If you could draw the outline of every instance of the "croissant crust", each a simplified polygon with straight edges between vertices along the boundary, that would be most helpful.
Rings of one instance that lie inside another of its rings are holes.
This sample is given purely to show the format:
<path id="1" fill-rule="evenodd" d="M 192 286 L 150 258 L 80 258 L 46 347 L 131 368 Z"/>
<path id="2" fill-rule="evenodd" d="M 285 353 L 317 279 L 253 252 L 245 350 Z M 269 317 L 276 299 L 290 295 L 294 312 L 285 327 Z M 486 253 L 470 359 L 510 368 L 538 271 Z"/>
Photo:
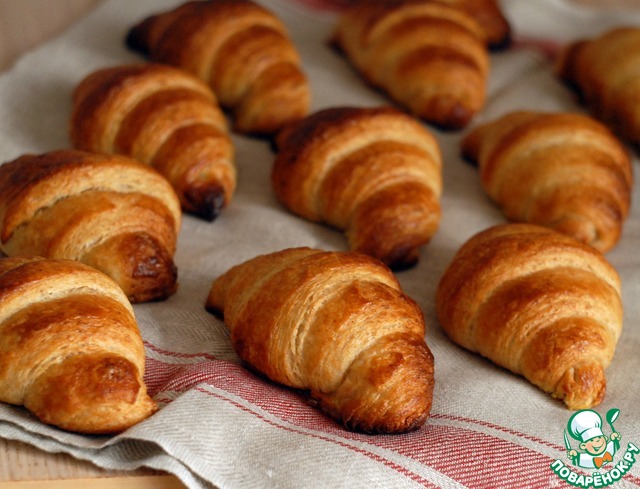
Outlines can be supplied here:
<path id="1" fill-rule="evenodd" d="M 213 282 L 206 304 L 208 311 L 222 313 L 236 351 L 249 366 L 272 380 L 293 388 L 305 390 L 323 411 L 337 419 L 350 429 L 369 433 L 386 432 L 400 433 L 416 429 L 424 423 L 430 411 L 433 391 L 433 357 L 424 340 L 425 325 L 420 307 L 402 292 L 394 274 L 379 261 L 360 253 L 327 252 L 305 248 L 294 248 L 256 257 L 232 268 Z"/>
<path id="2" fill-rule="evenodd" d="M 170 181 L 177 193 L 184 211 L 212 221 L 231 200 L 236 184 L 236 171 L 234 161 L 234 148 L 227 130 L 227 122 L 213 93 L 204 83 L 187 73 L 167 66 L 150 63 L 117 66 L 98 70 L 85 77 L 74 91 L 70 131 L 70 140 L 75 147 L 83 150 L 123 154 L 151 165 Z"/>
<path id="3" fill-rule="evenodd" d="M 458 251 L 442 277 L 436 293 L 436 312 L 443 329 L 454 342 L 469 350 L 480 354 L 501 366 L 523 376 L 542 390 L 561 400 L 571 409 L 583 409 L 597 405 L 603 400 L 606 390 L 605 370 L 611 362 L 622 327 L 623 312 L 618 274 L 601 253 L 574 239 L 544 227 L 528 224 L 507 224 L 493 227 L 474 235 Z"/>
<path id="4" fill-rule="evenodd" d="M 440 221 L 441 169 L 441 155 L 436 139 L 418 121 L 396 109 L 386 107 L 370 108 L 336 107 L 319 111 L 283 129 L 276 139 L 278 152 L 272 171 L 272 181 L 276 196 L 291 211 L 309 220 L 325 223 L 345 231 L 352 250 L 370 254 L 395 269 L 405 268 L 418 262 L 420 248 L 430 240 L 437 230 Z"/>
<path id="5" fill-rule="evenodd" d="M 595 116 L 607 124 L 624 139 L 636 145 L 640 143 L 640 62 L 640 27 L 618 27 L 591 39 L 579 40 L 568 44 L 559 56 L 556 69 L 558 77 L 574 89 L 584 103 Z"/>
<path id="6" fill-rule="evenodd" d="M 330 43 L 341 51 L 368 83 L 384 92 L 397 103 L 425 121 L 446 129 L 464 128 L 484 105 L 489 67 L 489 56 L 482 26 L 463 9 L 437 1 L 405 1 L 358 2 L 345 10 L 340 18 Z"/>
<path id="7" fill-rule="evenodd" d="M 311 97 L 309 83 L 302 69 L 301 60 L 284 24 L 270 11 L 249 0 L 217 0 L 209 1 L 195 0 L 183 4 L 174 9 L 148 17 L 131 28 L 127 36 L 127 43 L 130 48 L 144 54 L 154 61 L 179 67 L 197 76 L 210 85 L 222 105 L 233 114 L 235 130 L 244 133 L 271 136 L 284 125 L 307 114 Z"/>
<path id="8" fill-rule="evenodd" d="M 7 255 L 30 254 L 53 258 L 63 258 L 80 261 L 99 269 L 114 279 L 123 289 L 132 302 L 164 299 L 176 291 L 177 270 L 173 260 L 181 219 L 181 212 L 179 200 L 169 182 L 149 166 L 123 156 L 74 150 L 60 150 L 37 155 L 27 154 L 0 166 L 0 250 Z"/>
<path id="9" fill-rule="evenodd" d="M 49 260 L 38 257 L 22 257 L 0 258 L 0 401 L 17 405 L 23 405 L 42 421 L 70 431 L 95 434 L 114 433 L 123 431 L 153 414 L 157 409 L 156 403 L 148 396 L 143 379 L 145 360 L 143 345 L 131 305 L 117 284 L 94 268 L 69 260 Z"/>
<path id="10" fill-rule="evenodd" d="M 624 146 L 606 127 L 590 117 L 581 114 L 516 111 L 476 127 L 462 140 L 462 153 L 468 159 L 478 164 L 483 188 L 511 221 L 529 222 L 550 227 L 606 252 L 616 245 L 620 238 L 624 222 L 629 212 L 633 182 L 631 160 Z"/>

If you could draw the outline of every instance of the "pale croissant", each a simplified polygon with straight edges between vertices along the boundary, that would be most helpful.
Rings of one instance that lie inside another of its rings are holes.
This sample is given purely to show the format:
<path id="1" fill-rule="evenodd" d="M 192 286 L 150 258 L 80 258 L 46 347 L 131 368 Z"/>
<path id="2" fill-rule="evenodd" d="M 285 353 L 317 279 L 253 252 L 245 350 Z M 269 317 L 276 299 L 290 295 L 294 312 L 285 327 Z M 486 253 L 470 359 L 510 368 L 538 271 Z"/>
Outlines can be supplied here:
<path id="1" fill-rule="evenodd" d="M 176 66 L 191 72 L 210 85 L 222 105 L 232 113 L 236 131 L 258 135 L 270 135 L 276 132 L 285 124 L 307 114 L 311 97 L 309 82 L 303 70 L 300 56 L 283 22 L 269 10 L 249 0 L 196 0 L 182 4 L 174 9 L 148 17 L 130 29 L 127 39 L 129 47 L 146 55 L 152 60 Z"/>
<path id="2" fill-rule="evenodd" d="M 606 395 L 605 369 L 610 365 L 622 327 L 623 313 L 619 277 L 615 269 L 597 250 L 574 239 L 544 227 L 528 224 L 506 224 L 490 228 L 471 237 L 456 254 L 440 281 L 436 296 L 436 310 L 440 322 L 447 335 L 456 343 L 491 360 L 500 366 L 523 376 L 533 384 L 563 402 L 571 409 L 585 409 L 599 404 Z"/>
<path id="3" fill-rule="evenodd" d="M 167 66 L 152 63 L 125 65 L 100 69 L 86 76 L 74 91 L 70 130 L 70 140 L 75 147 L 84 150 L 124 154 L 151 165 L 167 178 L 176 190 L 185 211 L 212 221 L 231 200 L 236 184 L 236 172 L 234 160 L 234 147 L 227 131 L 227 121 L 210 89 L 202 82 L 186 72 Z"/>
<path id="4" fill-rule="evenodd" d="M 45 423 L 75 432 L 100 434 L 120 432 L 150 416 L 157 410 L 157 404 L 149 397 L 144 383 L 145 355 L 142 341 L 131 305 L 117 284 L 96 269 L 74 261 L 21 256 L 0 259 L 0 401 L 17 405 L 23 405 Z"/>
<path id="5" fill-rule="evenodd" d="M 306 248 L 292 248 L 254 258 L 233 267 L 213 282 L 206 304 L 208 311 L 222 313 L 237 354 L 252 368 L 276 382 L 308 392 L 311 399 L 322 410 L 352 430 L 370 433 L 401 433 L 419 428 L 426 421 L 431 408 L 434 378 L 433 357 L 424 339 L 425 327 L 423 315 L 417 304 L 402 292 L 392 272 L 380 262 L 364 254 L 349 252 L 328 252 Z"/>
<path id="6" fill-rule="evenodd" d="M 383 91 L 400 105 L 427 122 L 446 129 L 459 129 L 466 126 L 475 115 L 484 106 L 489 68 L 489 58 L 484 31 L 478 22 L 462 9 L 441 2 L 406 0 L 356 3 L 341 15 L 331 41 L 347 58 L 367 82 Z"/>
<path id="7" fill-rule="evenodd" d="M 272 171 L 273 186 L 277 197 L 292 212 L 312 221 L 326 223 L 346 232 L 351 249 L 372 255 L 395 269 L 411 266 L 418 262 L 421 245 L 428 243 L 437 230 L 440 219 L 440 197 L 442 189 L 441 156 L 437 141 L 427 129 L 412 117 L 396 109 L 384 107 L 372 108 L 338 107 L 321 110 L 285 128 L 278 136 L 276 142 L 278 151 Z"/>
<path id="8" fill-rule="evenodd" d="M 518 111 L 509 113 L 475 128 L 462 140 L 462 152 L 465 157 L 478 164 L 482 185 L 489 197 L 500 206 L 507 218 L 513 221 L 528 222 L 547 226 L 588 244 L 603 252 L 610 250 L 619 241 L 625 220 L 629 212 L 633 182 L 631 160 L 625 147 L 605 126 L 588 116 L 579 114 Z"/>
<path id="9" fill-rule="evenodd" d="M 0 166 L 0 251 L 9 256 L 27 254 L 76 260 L 95 267 L 112 277 L 122 288 L 132 302 L 164 299 L 176 291 L 177 270 L 173 260 L 181 219 L 181 212 L 179 200 L 169 182 L 149 166 L 124 156 L 73 150 L 60 150 L 37 155 L 27 154 Z"/>
<path id="10" fill-rule="evenodd" d="M 618 27 L 593 38 L 572 42 L 562 51 L 557 64 L 557 75 L 576 91 L 585 105 L 591 110 L 593 114 L 607 124 L 624 139 L 634 144 L 640 144 L 640 27 Z"/>

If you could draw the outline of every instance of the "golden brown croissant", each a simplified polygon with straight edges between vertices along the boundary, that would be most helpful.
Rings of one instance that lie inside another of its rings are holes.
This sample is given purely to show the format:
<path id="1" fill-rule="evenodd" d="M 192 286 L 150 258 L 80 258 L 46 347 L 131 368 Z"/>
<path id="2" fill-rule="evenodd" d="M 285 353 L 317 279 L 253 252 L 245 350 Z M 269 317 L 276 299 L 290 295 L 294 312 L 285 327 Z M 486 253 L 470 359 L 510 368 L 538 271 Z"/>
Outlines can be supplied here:
<path id="1" fill-rule="evenodd" d="M 633 180 L 631 161 L 625 147 L 604 125 L 585 115 L 565 113 L 550 113 L 530 111 L 517 111 L 509 113 L 475 128 L 462 140 L 462 152 L 465 157 L 478 164 L 483 187 L 487 193 L 502 209 L 507 218 L 513 221 L 527 222 L 548 226 L 593 246 L 604 253 L 619 241 L 624 221 L 629 211 Z"/>
<path id="2" fill-rule="evenodd" d="M 460 8 L 476 19 L 483 29 L 488 46 L 492 49 L 498 50 L 506 48 L 512 42 L 512 35 L 510 23 L 504 14 L 498 1 L 496 0 L 437 0 Z"/>
<path id="3" fill-rule="evenodd" d="M 22 257 L 0 258 L 0 401 L 17 405 L 23 405 L 42 421 L 70 431 L 99 434 L 122 431 L 148 417 L 157 410 L 156 403 L 149 397 L 144 383 L 145 353 L 132 307 L 118 285 L 96 269 L 71 260 L 49 260 L 39 257 Z"/>
<path id="4" fill-rule="evenodd" d="M 70 137 L 74 146 L 84 150 L 123 154 L 152 165 L 169 180 L 178 194 L 184 211 L 212 221 L 231 200 L 236 184 L 236 172 L 234 162 L 234 148 L 227 131 L 227 123 L 214 95 L 204 83 L 187 73 L 171 67 L 158 64 L 134 64 L 100 69 L 87 76 L 75 89 L 70 127 Z"/>
<path id="5" fill-rule="evenodd" d="M 367 82 L 385 92 L 395 101 L 429 123 L 448 129 L 463 128 L 484 105 L 489 67 L 489 57 L 483 30 L 479 23 L 462 9 L 436 1 L 405 0 L 356 3 L 342 14 L 332 39 L 332 44 L 342 51 Z"/>
<path id="6" fill-rule="evenodd" d="M 208 311 L 222 313 L 236 351 L 249 366 L 272 380 L 293 388 L 305 390 L 321 409 L 354 431 L 400 433 L 416 429 L 424 423 L 430 412 L 433 388 L 433 357 L 424 339 L 425 328 L 423 315 L 417 304 L 404 294 L 391 271 L 379 261 L 363 254 L 351 252 L 328 252 L 306 248 L 292 248 L 254 258 L 232 268 L 213 282 L 206 304 Z"/>
<path id="7" fill-rule="evenodd" d="M 211 86 L 222 106 L 230 110 L 234 117 L 236 130 L 244 133 L 270 135 L 276 132 L 286 123 L 307 115 L 310 103 L 310 88 L 306 76 L 303 72 L 299 55 L 284 25 L 273 13 L 249 0 L 198 0 L 185 3 L 174 9 L 148 17 L 130 30 L 127 39 L 129 47 L 146 55 L 152 60 L 180 67 L 198 76 Z"/>
<path id="8" fill-rule="evenodd" d="M 312 221 L 323 222 L 346 231 L 351 249 L 372 255 L 395 269 L 411 266 L 418 260 L 420 247 L 429 241 L 436 231 L 440 220 L 440 196 L 442 187 L 440 150 L 437 141 L 426 128 L 413 118 L 395 109 L 386 107 L 372 108 L 336 107 L 319 111 L 283 129 L 276 139 L 278 151 L 272 173 L 273 186 L 278 199 L 291 211 Z"/>
<path id="9" fill-rule="evenodd" d="M 52 258 L 64 258 L 80 261 L 104 272 L 118 283 L 132 302 L 164 299 L 175 292 L 177 272 L 173 260 L 181 219 L 180 202 L 169 182 L 149 166 L 124 156 L 73 150 L 60 150 L 37 155 L 27 154 L 0 166 L 0 250 L 7 255 L 31 254 Z"/>
<path id="10" fill-rule="evenodd" d="M 454 342 L 524 377 L 544 391 L 561 400 L 571 409 L 587 408 L 602 402 L 606 389 L 605 370 L 611 362 L 616 344 L 621 332 L 623 315 L 618 274 L 601 253 L 574 239 L 544 227 L 528 224 L 505 224 L 480 232 L 467 241 L 456 254 L 441 280 L 436 293 L 437 315 L 444 330 Z"/>
<path id="11" fill-rule="evenodd" d="M 595 116 L 611 126 L 614 131 L 625 139 L 635 144 L 640 144 L 640 27 L 619 27 L 592 39 L 577 41 L 569 44 L 561 54 L 557 66 L 558 76 L 576 91 Z"/>

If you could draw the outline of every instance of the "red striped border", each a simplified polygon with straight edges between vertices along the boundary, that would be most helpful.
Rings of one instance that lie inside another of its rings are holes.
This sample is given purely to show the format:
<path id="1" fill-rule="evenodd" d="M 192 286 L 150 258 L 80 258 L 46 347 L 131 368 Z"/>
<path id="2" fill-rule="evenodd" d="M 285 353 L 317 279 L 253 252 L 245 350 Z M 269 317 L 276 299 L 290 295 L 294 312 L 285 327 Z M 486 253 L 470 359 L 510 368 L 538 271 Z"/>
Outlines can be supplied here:
<path id="1" fill-rule="evenodd" d="M 476 419 L 433 413 L 431 419 L 467 424 L 478 429 L 429 422 L 421 429 L 409 434 L 370 436 L 348 431 L 307 403 L 305 395 L 262 379 L 235 363 L 217 359 L 207 354 L 192 354 L 167 351 L 146 343 L 149 353 L 145 378 L 150 393 L 162 402 L 164 392 L 180 393 L 192 389 L 228 402 L 236 408 L 259 419 L 271 427 L 300 434 L 348 448 L 377 462 L 426 487 L 437 487 L 424 476 L 380 453 L 388 451 L 419 463 L 471 489 L 485 489 L 491 487 L 527 488 L 548 486 L 553 482 L 554 487 L 572 487 L 562 481 L 551 471 L 550 466 L 555 459 L 535 450 L 486 432 L 491 430 L 535 443 L 558 451 L 558 457 L 564 457 L 563 446 L 503 426 Z M 640 484 L 640 478 L 626 475 L 624 481 Z M 212 392 L 205 385 L 217 389 Z"/>

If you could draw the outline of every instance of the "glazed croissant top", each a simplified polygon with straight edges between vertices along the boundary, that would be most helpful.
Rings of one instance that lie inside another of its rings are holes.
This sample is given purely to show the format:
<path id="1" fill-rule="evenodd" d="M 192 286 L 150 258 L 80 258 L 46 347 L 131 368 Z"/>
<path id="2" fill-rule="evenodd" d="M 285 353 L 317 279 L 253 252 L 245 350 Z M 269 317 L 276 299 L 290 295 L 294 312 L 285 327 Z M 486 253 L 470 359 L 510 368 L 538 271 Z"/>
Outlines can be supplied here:
<path id="1" fill-rule="evenodd" d="M 276 382 L 309 392 L 312 399 L 326 412 L 354 430 L 368 432 L 403 432 L 419 428 L 430 414 L 433 386 L 433 357 L 424 340 L 425 328 L 423 315 L 417 304 L 402 292 L 396 278 L 381 262 L 360 253 L 327 252 L 308 248 L 293 248 L 253 258 L 230 269 L 213 282 L 206 304 L 208 310 L 222 313 L 231 333 L 232 344 L 241 358 L 254 369 Z"/>
<path id="2" fill-rule="evenodd" d="M 471 351 L 477 352 L 503 367 L 523 376 L 544 391 L 561 400 L 571 409 L 583 409 L 599 404 L 604 398 L 606 390 L 605 370 L 611 362 L 622 327 L 623 316 L 620 279 L 615 269 L 598 251 L 570 237 L 544 227 L 528 224 L 504 224 L 487 229 L 471 237 L 457 252 L 441 279 L 436 294 L 436 309 L 440 323 L 447 334 L 454 342 Z"/>
<path id="3" fill-rule="evenodd" d="M 118 285 L 96 269 L 71 260 L 47 260 L 40 257 L 20 257 L 0 258 L 0 401 L 25 406 L 42 421 L 67 430 L 95 434 L 119 432 L 145 419 L 157 410 L 156 403 L 148 396 L 144 382 L 145 353 L 132 307 Z"/>
<path id="4" fill-rule="evenodd" d="M 231 111 L 234 117 L 236 130 L 245 133 L 270 135 L 276 132 L 286 123 L 306 115 L 310 104 L 310 89 L 306 76 L 303 72 L 299 55 L 289 36 L 285 25 L 272 12 L 249 0 L 195 0 L 183 4 L 172 10 L 160 13 L 145 19 L 130 30 L 127 39 L 128 46 L 149 56 L 151 60 L 180 67 L 194 74 L 209 84 L 223 106 Z"/>
<path id="5" fill-rule="evenodd" d="M 574 88 L 595 116 L 611 126 L 614 131 L 625 139 L 635 144 L 640 142 L 640 27 L 619 27 L 606 32 L 592 39 L 577 41 L 569 44 L 560 55 L 557 65 L 558 76 Z"/>
<path id="6" fill-rule="evenodd" d="M 272 171 L 272 182 L 276 196 L 289 210 L 309 220 L 326 223 L 346 232 L 351 249 L 372 255 L 395 269 L 411 266 L 417 263 L 421 246 L 427 243 L 437 231 L 440 220 L 440 198 L 442 187 L 440 150 L 436 139 L 423 125 L 405 113 L 390 107 L 365 108 L 351 107 L 335 107 L 319 111 L 286 127 L 277 135 L 276 144 L 278 151 Z"/>
<path id="7" fill-rule="evenodd" d="M 236 175 L 233 144 L 228 135 L 226 118 L 219 107 L 215 96 L 206 84 L 184 71 L 160 64 L 149 63 L 124 65 L 100 69 L 87 75 L 74 90 L 70 129 L 70 140 L 75 147 L 83 150 L 124 154 L 151 165 L 170 181 L 179 196 L 184 210 L 209 220 L 213 220 L 230 201 L 236 185 Z"/>
<path id="8" fill-rule="evenodd" d="M 399 104 L 426 121 L 446 129 L 459 129 L 466 126 L 485 103 L 486 85 L 489 69 L 489 57 L 483 27 L 463 9 L 441 1 L 385 0 L 378 2 L 357 2 L 342 13 L 331 40 L 333 45 L 340 49 L 369 83 L 383 90 Z"/>
<path id="9" fill-rule="evenodd" d="M 545 225 L 588 244 L 603 252 L 610 250 L 619 240 L 630 206 L 633 181 L 631 160 L 625 147 L 605 126 L 590 117 L 581 114 L 528 111 L 515 111 L 475 127 L 462 141 L 462 153 L 468 159 L 478 164 L 483 187 L 489 196 L 499 205 L 510 220 Z"/>
<path id="10" fill-rule="evenodd" d="M 181 219 L 180 203 L 169 182 L 149 166 L 123 156 L 72 150 L 60 150 L 37 155 L 27 154 L 0 166 L 0 250 L 7 255 L 31 254 L 52 258 L 63 258 L 75 260 L 94 266 L 113 278 L 124 290 L 131 301 L 136 302 L 166 298 L 176 291 L 176 268 L 173 260 Z"/>

